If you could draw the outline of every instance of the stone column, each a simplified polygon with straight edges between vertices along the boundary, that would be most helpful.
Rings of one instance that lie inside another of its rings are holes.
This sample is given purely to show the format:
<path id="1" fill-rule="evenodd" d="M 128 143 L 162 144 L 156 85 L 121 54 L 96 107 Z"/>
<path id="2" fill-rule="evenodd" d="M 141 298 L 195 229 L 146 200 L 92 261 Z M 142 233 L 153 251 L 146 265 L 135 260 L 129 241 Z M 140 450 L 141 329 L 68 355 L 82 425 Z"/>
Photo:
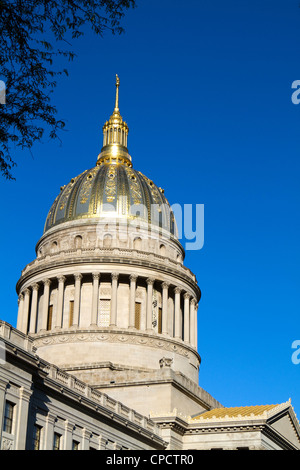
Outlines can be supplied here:
<path id="1" fill-rule="evenodd" d="M 162 334 L 168 335 L 168 325 L 169 321 L 168 310 L 168 294 L 169 284 L 163 281 L 162 286 L 162 290 L 163 288 L 162 295 Z"/>
<path id="2" fill-rule="evenodd" d="M 23 313 L 22 318 L 23 316 L 22 322 L 22 326 L 21 331 L 26 334 L 27 334 L 28 323 L 29 317 L 29 310 L 30 296 L 31 292 L 30 289 L 26 288 L 24 292 L 24 300 Z"/>
<path id="3" fill-rule="evenodd" d="M 194 298 L 192 298 L 190 302 L 190 340 L 191 344 L 195 349 L 196 347 L 196 343 L 195 332 L 196 326 L 197 328 L 195 317 L 196 317 L 195 312 L 195 304 L 196 302 Z"/>
<path id="4" fill-rule="evenodd" d="M 50 291 L 50 286 L 51 282 L 50 279 L 46 279 L 42 282 L 44 282 L 43 304 L 42 311 L 42 321 L 41 330 L 47 330 L 48 312 L 49 307 Z"/>
<path id="5" fill-rule="evenodd" d="M 55 327 L 57 328 L 61 328 L 62 326 L 63 307 L 64 295 L 64 284 L 66 280 L 66 276 L 60 276 L 57 278 L 58 282 L 58 287 L 56 317 L 56 323 Z"/>
<path id="6" fill-rule="evenodd" d="M 119 274 L 117 273 L 112 273 L 112 280 L 111 299 L 111 311 L 110 326 L 117 326 L 117 294 L 118 280 Z"/>
<path id="7" fill-rule="evenodd" d="M 72 450 L 72 438 L 74 426 L 75 425 L 71 424 L 67 419 L 65 422 L 65 427 L 64 440 L 63 444 L 64 446 L 64 450 Z"/>
<path id="8" fill-rule="evenodd" d="M 44 450 L 53 450 L 54 436 L 54 430 L 55 416 L 50 413 L 47 414 L 46 421 L 45 431 L 44 442 Z"/>
<path id="9" fill-rule="evenodd" d="M 6 388 L 9 383 L 5 380 L 0 379 L 0 424 L 1 422 L 0 429 L 0 445 L 2 441 L 2 438 L 3 424 L 5 405 Z M 1 451 L 1 447 L 0 449 Z"/>
<path id="10" fill-rule="evenodd" d="M 36 331 L 36 324 L 37 312 L 38 292 L 39 286 L 36 282 L 32 287 L 32 301 L 31 306 L 30 325 L 29 332 L 31 333 L 35 333 Z"/>
<path id="11" fill-rule="evenodd" d="M 96 326 L 97 324 L 98 309 L 99 293 L 99 285 L 100 273 L 93 273 L 93 283 L 92 302 L 91 322 L 91 326 Z"/>
<path id="12" fill-rule="evenodd" d="M 152 311 L 153 293 L 153 289 L 154 279 L 150 278 L 148 278 L 146 282 L 147 282 L 147 296 L 146 315 L 146 331 L 151 331 L 152 329 Z"/>
<path id="13" fill-rule="evenodd" d="M 83 428 L 82 433 L 82 446 L 81 450 L 89 450 L 89 446 L 90 442 L 91 432 L 89 431 L 85 428 Z"/>
<path id="14" fill-rule="evenodd" d="M 169 321 L 168 330 L 169 334 L 173 339 L 174 335 L 174 300 L 170 295 L 169 299 L 168 304 L 168 311 Z"/>
<path id="15" fill-rule="evenodd" d="M 187 293 L 185 293 L 184 296 L 184 341 L 186 342 L 190 342 L 190 295 Z"/>
<path id="16" fill-rule="evenodd" d="M 15 448 L 17 450 L 26 450 L 26 444 L 27 430 L 28 420 L 29 402 L 32 392 L 31 390 L 27 390 L 23 387 L 20 388 L 19 397 L 18 412 L 16 433 Z"/>
<path id="17" fill-rule="evenodd" d="M 195 337 L 194 335 L 195 341 L 195 347 L 197 350 L 198 343 L 197 326 L 197 318 L 198 304 L 196 304 L 195 307 L 195 316 L 194 331 Z"/>
<path id="18" fill-rule="evenodd" d="M 180 299 L 181 289 L 177 287 L 176 287 L 174 291 L 175 291 L 175 338 L 180 339 L 181 339 L 180 328 Z"/>
<path id="19" fill-rule="evenodd" d="M 135 326 L 135 308 L 136 290 L 136 286 L 137 278 L 138 276 L 134 274 L 131 274 L 129 278 L 130 280 L 130 294 L 129 313 L 129 328 L 134 328 Z"/>
<path id="20" fill-rule="evenodd" d="M 79 326 L 79 319 L 80 307 L 81 287 L 82 274 L 78 273 L 76 273 L 75 275 L 74 273 L 75 283 L 75 287 L 74 304 L 73 323 L 72 327 L 73 326 Z"/>
<path id="21" fill-rule="evenodd" d="M 21 331 L 22 327 L 23 319 L 23 313 L 24 301 L 24 297 L 23 293 L 20 293 L 18 299 L 18 312 L 17 325 L 17 329 Z"/>

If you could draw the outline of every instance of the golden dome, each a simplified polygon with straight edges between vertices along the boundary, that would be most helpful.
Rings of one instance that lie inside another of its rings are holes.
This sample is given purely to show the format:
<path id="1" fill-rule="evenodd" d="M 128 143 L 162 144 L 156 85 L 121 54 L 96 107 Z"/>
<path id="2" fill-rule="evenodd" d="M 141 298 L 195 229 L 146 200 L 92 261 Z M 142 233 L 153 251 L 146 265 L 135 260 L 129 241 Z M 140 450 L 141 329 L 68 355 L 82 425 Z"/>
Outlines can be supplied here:
<path id="1" fill-rule="evenodd" d="M 117 221 L 130 220 L 153 226 L 168 233 L 177 238 L 177 233 L 174 215 L 162 189 L 157 187 L 149 178 L 132 168 L 131 158 L 128 152 L 127 145 L 128 127 L 121 117 L 119 110 L 119 79 L 117 75 L 116 88 L 116 100 L 114 112 L 108 121 L 103 125 L 103 145 L 95 167 L 84 172 L 70 181 L 67 185 L 62 187 L 60 193 L 56 198 L 48 214 L 45 225 L 44 233 L 53 227 L 66 222 L 82 219 L 87 219 L 91 224 L 111 217 L 115 217 Z"/>

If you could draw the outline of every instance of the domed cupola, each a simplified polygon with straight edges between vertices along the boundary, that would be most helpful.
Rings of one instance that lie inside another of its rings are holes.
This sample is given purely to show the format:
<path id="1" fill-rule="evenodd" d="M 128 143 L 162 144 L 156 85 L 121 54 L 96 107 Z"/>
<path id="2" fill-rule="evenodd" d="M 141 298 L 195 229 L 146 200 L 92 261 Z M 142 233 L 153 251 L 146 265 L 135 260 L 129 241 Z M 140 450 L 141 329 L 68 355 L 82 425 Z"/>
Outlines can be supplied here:
<path id="1" fill-rule="evenodd" d="M 139 223 L 147 230 L 149 229 L 163 233 L 168 237 L 177 238 L 177 230 L 173 212 L 164 194 L 164 190 L 156 186 L 153 181 L 138 171 L 132 168 L 132 160 L 127 148 L 128 127 L 121 117 L 119 109 L 119 79 L 117 75 L 116 86 L 116 99 L 113 114 L 103 127 L 103 146 L 95 167 L 87 170 L 78 176 L 72 178 L 69 183 L 62 187 L 48 214 L 45 225 L 44 232 L 48 231 L 52 228 L 70 221 L 79 221 L 86 223 L 96 224 L 100 221 L 112 222 L 113 217 L 117 223 L 129 223 L 133 225 Z"/>
<path id="2" fill-rule="evenodd" d="M 200 357 L 197 351 L 197 308 L 201 293 L 194 274 L 183 264 L 184 250 L 177 237 L 174 215 L 163 191 L 148 178 L 134 168 L 127 147 L 128 126 L 122 119 L 119 109 L 119 80 L 117 76 L 115 106 L 113 114 L 103 127 L 103 146 L 94 167 L 73 178 L 61 189 L 48 214 L 43 234 L 36 247 L 37 258 L 24 268 L 17 284 L 17 292 L 19 296 L 18 329 L 31 336 L 39 356 L 98 388 L 114 385 L 119 386 L 125 380 L 132 385 L 140 383 L 141 377 L 160 382 L 169 370 L 182 375 L 194 384 L 198 379 Z M 155 410 L 161 403 L 153 402 L 150 407 Z"/>

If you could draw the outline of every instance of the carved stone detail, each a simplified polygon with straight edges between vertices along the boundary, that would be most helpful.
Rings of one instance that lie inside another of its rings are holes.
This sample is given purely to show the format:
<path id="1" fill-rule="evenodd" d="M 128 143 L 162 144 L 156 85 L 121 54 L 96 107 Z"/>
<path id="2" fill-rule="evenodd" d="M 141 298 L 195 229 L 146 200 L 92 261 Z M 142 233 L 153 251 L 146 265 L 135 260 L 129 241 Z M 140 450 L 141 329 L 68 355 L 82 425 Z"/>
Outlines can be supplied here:
<path id="1" fill-rule="evenodd" d="M 64 343 L 89 342 L 104 342 L 115 343 L 117 342 L 131 344 L 137 344 L 160 349 L 165 351 L 174 352 L 182 356 L 189 358 L 197 353 L 188 346 L 183 345 L 177 341 L 154 337 L 155 336 L 144 334 L 134 334 L 131 332 L 127 334 L 125 331 L 119 332 L 94 331 L 86 332 L 82 331 L 75 333 L 60 333 L 49 336 L 41 337 L 34 339 L 34 347 L 38 348 L 43 346 Z"/>

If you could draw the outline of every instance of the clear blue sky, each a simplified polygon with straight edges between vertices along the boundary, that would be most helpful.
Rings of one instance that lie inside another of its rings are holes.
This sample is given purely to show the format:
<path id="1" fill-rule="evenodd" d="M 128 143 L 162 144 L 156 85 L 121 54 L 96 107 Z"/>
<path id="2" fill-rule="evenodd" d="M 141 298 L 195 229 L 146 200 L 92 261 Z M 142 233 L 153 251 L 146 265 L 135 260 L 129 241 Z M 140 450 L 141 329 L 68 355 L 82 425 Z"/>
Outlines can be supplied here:
<path id="1" fill-rule="evenodd" d="M 205 239 L 203 250 L 186 252 L 185 264 L 196 274 L 202 293 L 199 309 L 199 350 L 202 360 L 198 383 L 226 406 L 258 405 L 283 402 L 291 397 L 296 413 L 300 416 L 300 366 L 292 363 L 292 342 L 300 339 L 300 283 L 299 217 L 300 195 L 300 107 L 291 103 L 292 81 L 300 79 L 300 9 L 298 0 L 187 0 L 137 0 L 138 8 L 127 13 L 123 24 L 127 32 L 120 37 L 108 34 L 102 39 L 89 34 L 74 43 L 77 59 L 68 67 L 70 76 L 60 80 L 54 95 L 60 117 L 67 120 L 67 131 L 61 135 L 62 143 L 45 141 L 33 147 L 33 157 L 26 151 L 17 153 L 16 182 L 0 181 L 2 224 L 0 239 L 2 249 L 1 318 L 15 326 L 17 314 L 16 283 L 24 266 L 35 258 L 35 245 L 42 234 L 47 213 L 61 186 L 83 171 L 94 166 L 102 144 L 102 126 L 113 110 L 115 73 L 120 76 L 120 110 L 129 127 L 129 148 L 134 167 L 163 187 L 170 204 L 205 204 Z"/>

